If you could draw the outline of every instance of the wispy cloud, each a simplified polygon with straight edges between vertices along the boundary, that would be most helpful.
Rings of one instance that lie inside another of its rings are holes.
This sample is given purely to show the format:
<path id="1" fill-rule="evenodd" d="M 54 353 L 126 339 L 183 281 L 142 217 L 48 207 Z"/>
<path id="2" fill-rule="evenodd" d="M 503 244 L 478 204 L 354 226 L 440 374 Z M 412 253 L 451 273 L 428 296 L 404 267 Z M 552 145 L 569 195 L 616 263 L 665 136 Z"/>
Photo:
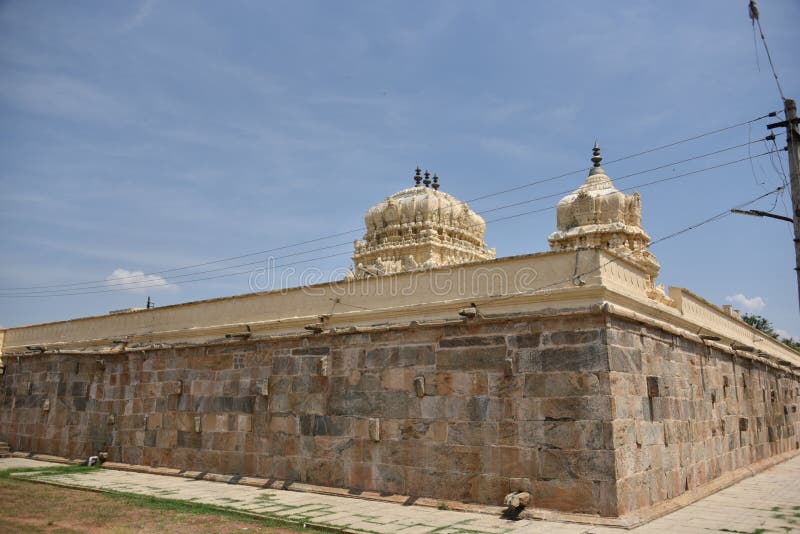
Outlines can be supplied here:
<path id="1" fill-rule="evenodd" d="M 737 305 L 742 309 L 748 312 L 758 312 L 763 310 L 766 306 L 766 300 L 759 296 L 755 296 L 749 299 L 740 293 L 735 295 L 725 297 L 726 301 L 735 305 Z"/>
<path id="2" fill-rule="evenodd" d="M 156 4 L 156 0 L 142 0 L 139 4 L 134 14 L 124 25 L 124 30 L 129 31 L 143 24 L 147 18 L 151 15 Z"/>
<path id="3" fill-rule="evenodd" d="M 157 275 L 147 274 L 141 271 L 131 271 L 121 268 L 116 268 L 106 279 L 106 285 L 111 288 L 140 293 L 168 290 L 177 290 L 177 286 L 168 282 L 162 277 Z"/>
<path id="4" fill-rule="evenodd" d="M 0 82 L 0 96 L 13 103 L 24 110 L 40 114 L 65 118 L 100 121 L 114 121 L 126 114 L 125 107 L 121 102 L 98 87 L 77 78 L 57 75 L 45 75 L 23 76 L 18 75 Z"/>
<path id="5" fill-rule="evenodd" d="M 795 340 L 800 339 L 800 336 L 797 335 L 787 330 L 779 328 L 775 328 L 775 332 L 782 338 L 786 338 L 795 339 Z"/>

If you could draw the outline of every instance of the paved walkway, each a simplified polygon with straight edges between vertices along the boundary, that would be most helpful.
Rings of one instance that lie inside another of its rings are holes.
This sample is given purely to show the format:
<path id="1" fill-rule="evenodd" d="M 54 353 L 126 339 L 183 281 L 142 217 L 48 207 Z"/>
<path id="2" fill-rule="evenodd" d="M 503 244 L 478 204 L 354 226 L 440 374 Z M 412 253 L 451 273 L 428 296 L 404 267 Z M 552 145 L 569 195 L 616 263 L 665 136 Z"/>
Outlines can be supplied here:
<path id="1" fill-rule="evenodd" d="M 83 473 L 41 475 L 34 472 L 15 475 L 71 486 L 154 496 L 233 508 L 294 521 L 345 529 L 352 532 L 418 534 L 432 532 L 447 534 L 485 533 L 624 534 L 625 530 L 615 528 L 532 520 L 509 521 L 485 514 L 440 510 L 418 506 L 407 506 L 350 498 L 228 484 L 216 482 L 158 475 L 102 469 Z M 800 457 L 796 457 L 680 510 L 632 530 L 636 533 L 703 534 L 714 532 L 756 533 L 763 532 L 800 532 Z M 20 467 L 46 467 L 54 464 L 25 459 L 0 459 L 0 469 Z"/>

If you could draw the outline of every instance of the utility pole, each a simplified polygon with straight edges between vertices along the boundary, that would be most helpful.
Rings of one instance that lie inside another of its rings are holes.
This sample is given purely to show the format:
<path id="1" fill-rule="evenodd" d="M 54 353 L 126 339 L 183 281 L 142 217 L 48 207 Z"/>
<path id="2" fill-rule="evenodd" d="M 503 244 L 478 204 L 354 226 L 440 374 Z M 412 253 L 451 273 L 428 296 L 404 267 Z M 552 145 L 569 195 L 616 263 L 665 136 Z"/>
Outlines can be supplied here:
<path id="1" fill-rule="evenodd" d="M 785 127 L 787 136 L 787 147 L 791 190 L 792 212 L 794 227 L 794 240 L 796 259 L 796 265 L 795 269 L 798 282 L 798 302 L 800 306 L 800 132 L 798 132 L 798 121 L 796 104 L 793 99 L 784 99 L 785 121 L 768 125 L 769 129 L 781 127 Z"/>

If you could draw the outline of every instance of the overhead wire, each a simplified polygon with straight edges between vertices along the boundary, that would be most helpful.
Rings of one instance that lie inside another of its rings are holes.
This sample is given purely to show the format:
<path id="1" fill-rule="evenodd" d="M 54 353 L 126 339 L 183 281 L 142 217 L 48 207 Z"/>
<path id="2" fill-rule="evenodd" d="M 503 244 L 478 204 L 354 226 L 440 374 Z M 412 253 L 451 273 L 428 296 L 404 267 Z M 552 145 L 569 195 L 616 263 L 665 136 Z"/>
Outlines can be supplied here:
<path id="1" fill-rule="evenodd" d="M 535 289 L 511 294 L 492 295 L 500 300 L 526 294 L 535 294 L 574 280 L 602 269 L 608 265 L 624 260 L 636 253 L 636 251 L 635 251 L 613 258 L 591 269 L 569 277 Z M 727 209 L 701 221 L 682 228 L 659 238 L 651 241 L 649 245 L 651 247 L 668 240 L 715 221 L 731 215 L 731 209 Z M 778 195 L 783 191 L 783 187 L 780 187 L 734 206 L 733 209 L 741 209 L 773 194 Z"/>
<path id="2" fill-rule="evenodd" d="M 501 293 L 488 296 L 495 301 L 508 299 L 524 295 L 533 295 L 579 279 L 584 276 L 603 269 L 610 264 L 625 260 L 637 252 L 632 252 L 617 256 L 591 269 L 578 273 L 577 256 L 576 257 L 576 268 L 574 273 L 568 277 L 556 281 L 538 288 L 524 291 L 519 291 L 512 293 Z M 684 227 L 650 242 L 649 246 L 651 247 L 701 227 L 712 222 L 722 219 L 732 214 L 729 208 L 700 221 Z M 741 209 L 771 195 L 779 195 L 783 190 L 782 186 L 773 190 L 741 203 L 733 207 L 733 209 Z M 338 299 L 337 301 L 343 305 L 369 311 L 376 311 L 376 310 L 346 303 Z M 586 249 L 576 249 L 577 253 Z M 429 304 L 438 304 L 434 302 Z"/>
<path id="3" fill-rule="evenodd" d="M 122 282 L 77 288 L 73 291 L 82 291 L 86 289 L 103 288 L 136 289 L 154 287 L 163 287 L 167 281 L 173 281 L 177 278 L 189 277 L 241 267 L 263 264 L 264 259 L 226 267 L 172 276 L 160 281 L 147 284 L 140 282 Z M 728 166 L 756 157 L 760 157 L 773 152 L 766 152 L 757 155 L 687 172 L 632 186 L 622 189 L 622 191 L 645 187 Z M 560 196 L 571 193 L 572 189 L 557 192 L 481 211 L 480 214 L 484 214 Z M 54 294 L 73 290 L 65 289 L 44 289 L 29 291 L 24 293 L 0 294 L 0 296 L 17 296 L 37 294 L 59 296 Z M 548 207 L 490 220 L 485 223 L 507 220 L 520 216 L 555 209 L 554 205 Z M 302 255 L 321 250 L 325 250 L 350 244 L 348 242 L 338 244 L 295 253 L 272 259 L 280 259 Z M 660 166 L 615 178 L 617 182 L 642 174 L 674 165 L 668 164 Z M 684 162 L 698 159 L 704 156 L 698 156 L 681 161 Z M 728 149 L 708 153 L 707 155 L 720 153 Z M 230 273 L 231 277 L 244 273 Z M 333 256 L 341 256 L 346 253 L 341 253 Z"/>
<path id="4" fill-rule="evenodd" d="M 144 289 L 154 287 L 164 287 L 166 282 L 180 276 L 192 276 L 204 273 L 190 273 L 171 277 L 156 283 L 144 284 L 130 282 L 126 284 L 136 284 L 131 287 L 111 288 L 94 291 L 84 291 L 89 288 L 63 289 L 59 290 L 55 289 L 11 294 L 0 294 L 0 298 L 57 297 L 66 296 L 77 296 L 87 294 L 105 293 L 126 290 Z M 650 181 L 620 189 L 624 191 L 647 187 L 684 177 L 725 167 L 748 160 L 749 158 L 740 159 Z M 512 219 L 531 214 L 555 209 L 556 206 L 548 206 L 543 208 L 522 212 L 485 221 L 485 223 L 498 222 Z M 252 268 L 245 271 L 241 271 L 194 279 L 180 281 L 184 284 L 247 274 L 252 274 Z M 348 255 L 348 252 L 334 254 L 306 259 L 270 267 L 286 267 L 318 260 Z M 511 204 L 503 208 L 511 207 L 573 192 L 570 190 Z M 262 261 L 246 263 L 238 266 L 246 266 L 264 263 Z M 643 171 L 618 178 L 617 181 L 642 173 Z M 306 254 L 315 251 L 311 250 L 293 254 L 289 256 Z M 761 157 L 774 152 L 765 152 L 752 157 Z M 480 213 L 499 210 L 501 208 L 494 208 Z M 333 248 L 344 244 L 336 244 L 325 248 Z M 206 272 L 215 272 L 223 269 L 213 269 Z M 664 168 L 661 166 L 653 169 Z"/>
<path id="5" fill-rule="evenodd" d="M 757 25 L 759 32 L 768 60 L 770 67 L 778 89 L 780 97 L 782 101 L 786 100 L 774 65 L 760 21 L 759 12 L 755 0 L 750 0 L 749 5 L 749 15 L 754 26 Z"/>
<path id="6" fill-rule="evenodd" d="M 142 283 L 149 276 L 158 275 L 233 261 L 249 257 L 257 256 L 310 244 L 363 231 L 364 227 L 360 227 L 315 238 L 259 251 L 178 267 L 115 278 L 114 280 L 119 281 L 130 279 L 137 279 Z M 776 116 L 777 112 L 771 112 L 746 121 L 742 121 L 725 127 L 719 128 L 635 153 L 616 159 L 607 161 L 604 165 L 609 165 L 682 144 L 750 124 L 766 118 Z M 459 203 L 459 205 L 505 194 L 586 171 L 586 166 L 572 171 L 547 178 L 536 180 L 507 189 L 475 197 Z M 71 288 L 77 288 L 91 284 L 105 283 L 107 279 L 99 279 L 90 281 L 59 284 L 24 286 L 5 288 L 0 288 L 0 292 L 40 289 Z"/>
<path id="7" fill-rule="evenodd" d="M 139 281 L 123 281 L 128 277 L 118 277 L 106 279 L 101 285 L 86 285 L 79 287 L 75 284 L 69 284 L 62 286 L 50 286 L 46 288 L 39 288 L 25 291 L 26 294 L 59 292 L 61 291 L 119 287 L 125 289 L 134 289 L 140 287 L 157 287 L 163 285 L 167 280 L 172 281 L 176 279 L 190 277 L 242 267 L 256 265 L 264 263 L 265 259 L 188 273 L 172 275 L 164 278 L 164 282 L 159 281 L 150 286 L 142 286 L 141 284 L 155 281 L 146 279 Z M 709 152 L 699 155 L 614 178 L 617 182 L 628 178 L 712 156 L 761 141 L 757 140 Z M 571 192 L 571 189 L 555 193 L 509 204 L 485 210 L 478 212 L 482 214 L 489 213 L 537 201 L 555 197 Z M 348 241 L 335 244 L 269 258 L 274 260 L 297 256 L 352 244 Z M 676 176 L 680 178 L 684 174 Z M 752 165 L 752 154 L 750 157 Z"/>

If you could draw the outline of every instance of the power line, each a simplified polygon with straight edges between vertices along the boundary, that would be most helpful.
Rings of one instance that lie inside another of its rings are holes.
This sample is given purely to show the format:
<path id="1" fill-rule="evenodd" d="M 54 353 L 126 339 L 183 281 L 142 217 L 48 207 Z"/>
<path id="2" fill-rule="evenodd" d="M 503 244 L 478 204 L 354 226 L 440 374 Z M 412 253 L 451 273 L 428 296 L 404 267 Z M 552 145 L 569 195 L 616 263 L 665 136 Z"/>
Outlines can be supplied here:
<path id="1" fill-rule="evenodd" d="M 165 283 L 146 280 L 126 282 L 121 282 L 125 277 L 108 279 L 108 283 L 77 288 L 74 288 L 74 291 L 98 288 L 118 287 L 123 290 L 126 289 L 134 289 L 163 286 Z M 241 267 L 257 265 L 264 263 L 264 258 L 260 260 L 237 264 L 228 266 L 189 273 L 173 275 L 161 278 L 165 282 L 171 282 L 178 278 L 189 277 Z M 322 250 L 325 250 L 353 244 L 349 241 L 332 245 L 284 255 L 273 259 L 281 259 L 298 256 Z M 63 289 L 45 289 L 29 291 L 25 294 L 48 293 L 66 291 L 70 291 L 67 286 L 63 286 Z M 140 285 L 149 282 L 155 282 L 151 285 Z M 110 283 L 116 281 L 118 283 Z M 1 292 L 0 296 L 4 296 Z"/>
<path id="2" fill-rule="evenodd" d="M 74 296 L 122 291 L 126 289 L 141 289 L 153 287 L 164 287 L 164 283 L 159 283 L 148 285 L 141 285 L 130 288 L 89 291 L 64 292 L 45 294 L 26 294 L 0 295 L 0 298 L 12 298 L 21 297 L 42 298 L 51 297 Z M 185 284 L 247 274 L 252 274 L 252 269 L 231 273 L 227 273 L 195 279 L 182 281 L 181 283 Z M 350 254 L 348 252 L 316 257 L 280 265 L 274 267 L 286 267 L 319 260 L 341 256 Z"/>
<path id="3" fill-rule="evenodd" d="M 740 122 L 729 126 L 709 131 L 690 137 L 625 156 L 614 160 L 604 161 L 604 165 L 609 165 L 675 146 L 740 127 L 753 123 L 766 118 L 776 116 L 778 112 L 772 112 L 747 121 Z M 547 178 L 534 181 L 497 192 L 479 196 L 465 201 L 466 202 L 473 202 L 519 190 L 550 181 L 566 177 L 578 173 L 584 172 L 588 169 L 585 167 Z"/>
<path id="4" fill-rule="evenodd" d="M 163 287 L 164 283 L 143 284 L 134 282 L 119 285 L 132 285 L 132 287 L 125 287 L 99 290 L 95 291 L 83 291 L 87 288 L 34 291 L 25 293 L 7 294 L 0 294 L 0 298 L 29 297 L 47 297 L 74 296 L 121 291 L 127 289 L 142 289 L 152 287 Z M 749 158 L 742 158 L 737 160 L 658 179 L 621 189 L 621 191 L 628 191 L 674 180 L 679 178 L 725 167 L 748 160 Z M 487 223 L 504 221 L 532 214 L 555 209 L 556 205 L 500 217 L 486 221 Z M 252 270 L 235 272 L 182 281 L 184 284 L 247 274 L 251 274 Z M 273 267 L 286 267 L 303 263 L 347 255 L 350 253 L 346 252 L 311 258 L 281 265 L 276 265 Z M 570 193 L 570 190 L 511 204 L 505 207 L 512 207 L 518 205 Z M 166 281 L 182 276 L 195 276 L 202 273 L 189 273 L 183 275 L 179 275 L 166 279 Z M 259 264 L 263 262 L 259 261 L 228 267 L 229 268 Z M 622 177 L 618 180 L 624 179 L 642 173 L 636 173 Z M 309 253 L 314 250 L 292 254 L 296 256 Z M 228 269 L 223 267 L 222 269 L 213 269 L 205 272 L 213 272 Z M 766 152 L 752 157 L 760 157 L 773 152 Z M 343 245 L 339 244 L 324 248 L 332 248 Z M 495 208 L 487 211 L 496 211 L 501 208 Z"/>
<path id="5" fill-rule="evenodd" d="M 755 0 L 750 0 L 749 5 L 749 15 L 753 24 L 758 26 L 758 28 L 762 42 L 763 43 L 768 60 L 774 78 L 782 101 L 786 100 L 780 84 L 778 76 L 770 53 L 762 27 L 760 23 L 759 12 Z"/>
<path id="6" fill-rule="evenodd" d="M 89 289 L 95 287 L 121 286 L 145 283 L 148 277 L 157 275 L 227 262 L 313 243 L 365 230 L 363 226 L 354 229 L 296 243 L 256 252 L 196 264 L 135 275 L 114 278 L 111 285 L 107 279 L 61 284 L 0 288 L 0 292 L 48 289 L 55 291 L 68 290 L 68 288 L 81 289 Z M 606 165 L 625 160 L 690 141 L 745 125 L 775 115 L 775 111 L 762 116 L 681 140 L 606 162 Z M 451 209 L 469 202 L 496 196 L 581 172 L 587 170 L 583 168 L 578 170 L 539 180 L 501 191 L 480 196 L 454 205 Z M 620 180 L 632 176 L 645 173 L 707 157 L 752 144 L 752 141 L 674 162 L 621 177 L 615 180 Z M 260 263 L 260 261 L 252 262 L 168 277 L 173 278 L 191 276 L 230 269 Z M 549 198 L 554 195 L 550 195 L 519 203 L 515 203 L 479 212 L 486 213 L 541 199 Z M 314 248 L 303 252 L 279 256 L 278 259 L 332 248 L 338 245 Z M 87 284 L 103 284 L 100 286 L 91 286 Z"/>
<path id="7" fill-rule="evenodd" d="M 649 246 L 653 246 L 703 226 L 731 215 L 731 209 L 740 209 L 756 202 L 768 196 L 775 194 L 779 194 L 783 191 L 783 187 L 779 187 L 774 190 L 763 194 L 759 196 L 718 213 L 704 220 L 682 228 L 674 232 L 652 241 Z M 602 269 L 608 265 L 626 259 L 635 253 L 635 251 L 628 253 L 610 260 L 589 270 L 533 290 L 514 293 L 515 294 L 497 295 L 496 297 L 502 300 L 516 296 L 526 294 L 535 294 L 570 281 L 574 280 Z"/>
<path id="8" fill-rule="evenodd" d="M 150 280 L 123 282 L 121 278 L 111 280 L 103 284 L 83 287 L 73 287 L 74 291 L 81 291 L 89 289 L 116 287 L 120 289 L 134 289 L 164 286 L 162 281 L 144 285 Z M 626 191 L 634 188 L 647 186 L 735 164 L 756 157 L 760 157 L 772 152 L 767 152 L 756 155 L 713 166 L 663 178 L 621 190 Z M 617 182 L 639 175 L 717 154 L 749 144 L 746 143 L 700 155 L 615 178 Z M 250 262 L 196 272 L 175 275 L 167 277 L 163 281 L 173 281 L 178 278 L 191 277 L 236 268 L 262 264 L 264 259 Z M 558 192 L 481 211 L 480 215 L 560 196 L 571 193 L 572 189 Z M 0 294 L 0 296 L 8 296 L 42 294 L 51 294 L 71 291 L 70 286 L 64 286 L 58 289 L 40 289 L 17 293 Z M 271 259 L 283 259 L 289 257 L 293 257 L 351 244 L 348 242 L 344 242 L 290 254 Z M 485 223 L 501 220 L 506 220 L 510 217 L 502 217 Z M 532 212 L 545 211 L 554 207 L 548 207 Z M 750 143 L 761 142 L 757 140 Z"/>
<path id="9" fill-rule="evenodd" d="M 506 300 L 517 296 L 526 295 L 534 295 L 538 293 L 574 280 L 579 279 L 583 276 L 597 271 L 602 269 L 608 265 L 624 260 L 633 255 L 635 251 L 613 258 L 593 268 L 577 274 L 577 269 L 571 276 L 532 290 L 511 293 L 492 295 L 489 297 L 498 300 Z M 680 229 L 662 237 L 652 241 L 649 246 L 653 246 L 703 226 L 731 215 L 729 208 L 710 217 L 698 222 Z M 768 192 L 745 202 L 736 205 L 733 209 L 740 209 L 756 202 L 766 197 L 774 194 L 779 195 L 783 190 L 783 186 Z M 344 305 L 369 311 L 375 311 L 375 310 L 359 306 L 350 305 L 339 300 L 337 301 Z M 440 302 L 429 303 L 436 304 Z M 578 249 L 575 253 L 579 253 Z"/>
<path id="10" fill-rule="evenodd" d="M 625 191 L 637 187 L 643 187 L 672 180 L 683 177 L 724 167 L 770 154 L 774 153 L 774 151 L 768 151 L 754 156 L 750 156 L 728 162 L 667 177 L 635 186 L 621 190 Z M 531 203 L 540 200 L 556 197 L 571 193 L 571 189 L 543 196 L 520 201 L 507 205 L 482 211 L 481 214 L 497 211 L 511 207 Z M 651 170 L 647 170 L 622 176 L 614 179 L 615 183 Z M 654 168 L 655 170 L 670 166 L 670 165 Z"/>

